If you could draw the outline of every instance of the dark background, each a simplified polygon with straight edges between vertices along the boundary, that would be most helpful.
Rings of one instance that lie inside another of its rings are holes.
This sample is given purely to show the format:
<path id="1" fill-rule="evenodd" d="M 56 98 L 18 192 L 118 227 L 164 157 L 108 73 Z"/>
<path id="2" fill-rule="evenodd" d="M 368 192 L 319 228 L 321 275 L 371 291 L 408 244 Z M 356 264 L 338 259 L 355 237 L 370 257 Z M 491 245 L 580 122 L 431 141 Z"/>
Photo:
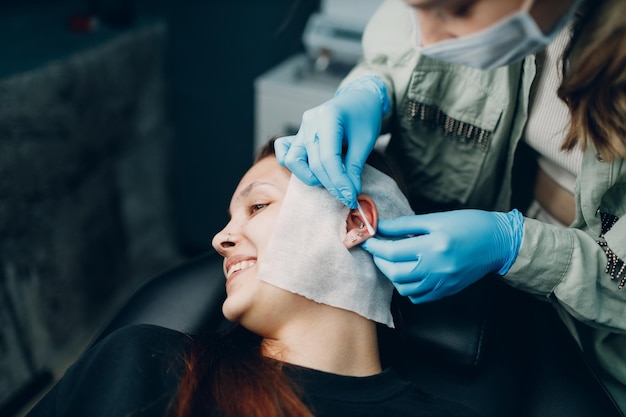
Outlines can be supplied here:
<path id="1" fill-rule="evenodd" d="M 281 0 L 263 1 L 241 0 L 218 2 L 186 0 L 174 3 L 167 8 L 171 31 L 170 60 L 172 91 L 172 113 L 178 136 L 176 143 L 178 168 L 176 180 L 179 241 L 183 250 L 193 253 L 204 249 L 217 228 L 227 220 L 226 205 L 216 206 L 214 200 L 228 201 L 239 178 L 250 165 L 253 151 L 253 79 L 281 61 L 302 49 L 301 35 L 308 16 L 318 7 L 317 0 Z M 217 188 L 207 178 L 221 179 Z"/>
<path id="2" fill-rule="evenodd" d="M 252 162 L 254 129 L 254 79 L 286 58 L 302 50 L 301 33 L 310 14 L 319 8 L 319 0 L 181 0 L 177 1 L 61 0 L 0 0 L 0 416 L 19 415 L 71 363 L 115 309 L 136 288 L 156 273 L 211 250 L 211 237 L 228 222 L 227 205 L 238 180 Z"/>

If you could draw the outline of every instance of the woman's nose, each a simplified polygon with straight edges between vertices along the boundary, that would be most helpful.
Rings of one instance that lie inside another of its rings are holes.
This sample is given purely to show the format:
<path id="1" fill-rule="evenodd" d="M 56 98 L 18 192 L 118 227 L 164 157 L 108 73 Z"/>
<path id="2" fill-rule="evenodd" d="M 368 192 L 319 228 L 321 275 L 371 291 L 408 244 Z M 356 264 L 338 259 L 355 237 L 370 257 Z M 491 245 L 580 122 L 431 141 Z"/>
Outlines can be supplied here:
<path id="1" fill-rule="evenodd" d="M 236 235 L 230 231 L 226 228 L 221 231 L 217 233 L 214 237 L 212 241 L 212 245 L 216 251 L 222 255 L 225 254 L 228 249 L 233 248 L 236 244 Z"/>

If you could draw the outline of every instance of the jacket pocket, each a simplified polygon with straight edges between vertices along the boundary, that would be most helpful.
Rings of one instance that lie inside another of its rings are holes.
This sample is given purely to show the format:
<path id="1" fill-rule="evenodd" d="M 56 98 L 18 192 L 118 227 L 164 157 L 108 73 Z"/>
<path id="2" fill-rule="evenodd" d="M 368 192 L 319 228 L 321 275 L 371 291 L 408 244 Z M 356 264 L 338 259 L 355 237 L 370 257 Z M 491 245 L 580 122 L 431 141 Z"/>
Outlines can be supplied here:
<path id="1" fill-rule="evenodd" d="M 398 117 L 389 147 L 390 154 L 401 164 L 411 196 L 411 202 L 428 200 L 426 207 L 433 206 L 443 209 L 465 207 L 479 181 L 481 170 L 504 109 L 504 105 L 491 86 L 489 74 L 474 69 L 452 67 L 448 69 L 414 71 L 406 95 L 397 109 Z"/>

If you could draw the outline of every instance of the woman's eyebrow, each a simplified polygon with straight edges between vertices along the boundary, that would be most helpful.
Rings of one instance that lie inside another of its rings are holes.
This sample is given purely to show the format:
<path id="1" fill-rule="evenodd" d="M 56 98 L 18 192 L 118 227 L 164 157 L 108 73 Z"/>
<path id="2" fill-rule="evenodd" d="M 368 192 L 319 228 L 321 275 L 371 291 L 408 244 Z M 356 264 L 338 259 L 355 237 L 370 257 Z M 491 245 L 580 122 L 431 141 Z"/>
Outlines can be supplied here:
<path id="1" fill-rule="evenodd" d="M 417 3 L 413 2 L 409 3 L 414 7 L 422 9 L 427 9 L 432 8 L 438 5 L 439 1 L 435 0 L 432 0 L 428 1 L 424 1 Z"/>
<path id="2" fill-rule="evenodd" d="M 459 3 L 459 1 L 455 0 L 425 0 L 420 2 L 408 2 L 412 7 L 424 10 L 432 9 L 438 7 L 447 7 L 451 5 Z"/>
<path id="3" fill-rule="evenodd" d="M 246 186 L 243 190 L 239 193 L 240 197 L 244 198 L 248 196 L 254 189 L 260 186 L 265 186 L 263 185 L 271 186 L 275 188 L 277 188 L 275 184 L 269 182 L 263 181 L 254 181 Z"/>

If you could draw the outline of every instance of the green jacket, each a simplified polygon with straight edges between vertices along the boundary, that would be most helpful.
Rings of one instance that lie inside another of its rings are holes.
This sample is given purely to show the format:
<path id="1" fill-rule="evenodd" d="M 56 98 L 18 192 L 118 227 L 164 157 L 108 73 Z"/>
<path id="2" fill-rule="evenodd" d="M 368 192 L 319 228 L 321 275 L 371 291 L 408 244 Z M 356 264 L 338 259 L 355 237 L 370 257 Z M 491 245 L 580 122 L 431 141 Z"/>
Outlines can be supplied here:
<path id="1" fill-rule="evenodd" d="M 403 0 L 386 0 L 369 22 L 363 38 L 364 60 L 349 74 L 344 83 L 363 74 L 377 75 L 387 84 L 392 105 L 390 114 L 385 117 L 384 126 L 392 135 L 387 150 L 399 163 L 406 177 L 411 201 L 417 205 L 426 202 L 423 210 L 468 207 L 502 211 L 510 211 L 512 170 L 515 151 L 522 136 L 528 113 L 530 90 L 535 74 L 535 57 L 529 57 L 522 63 L 490 71 L 484 71 L 439 62 L 419 54 L 415 47 L 412 14 Z M 576 220 L 568 229 L 546 224 L 529 218 L 525 219 L 523 242 L 517 259 L 503 279 L 511 285 L 527 292 L 553 300 L 586 354 L 606 372 L 603 379 L 626 411 L 626 289 L 620 289 L 626 279 L 626 164 L 624 160 L 602 161 L 591 146 L 584 153 L 581 171 L 576 184 Z"/>

